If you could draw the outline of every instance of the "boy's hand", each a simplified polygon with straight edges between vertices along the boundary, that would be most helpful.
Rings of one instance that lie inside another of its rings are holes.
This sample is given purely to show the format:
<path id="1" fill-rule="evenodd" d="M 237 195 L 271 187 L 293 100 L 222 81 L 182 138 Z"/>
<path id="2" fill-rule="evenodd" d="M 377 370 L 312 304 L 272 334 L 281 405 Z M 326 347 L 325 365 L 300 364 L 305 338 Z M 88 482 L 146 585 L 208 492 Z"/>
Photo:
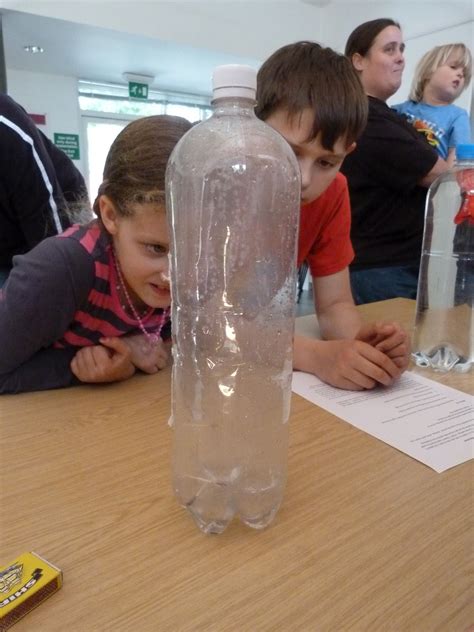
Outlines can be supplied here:
<path id="1" fill-rule="evenodd" d="M 389 386 L 400 376 L 401 371 L 395 362 L 386 354 L 369 344 L 360 340 L 337 340 L 335 341 L 324 341 L 318 346 L 317 355 L 317 364 L 315 374 L 324 381 L 339 388 L 354 390 L 372 389 L 379 384 Z"/>
<path id="2" fill-rule="evenodd" d="M 122 337 L 121 340 L 126 344 L 130 351 L 130 359 L 134 366 L 144 372 L 150 374 L 155 373 L 166 366 L 169 358 L 169 351 L 166 344 L 161 340 L 156 344 L 150 345 L 144 334 L 135 334 Z M 108 346 L 108 341 L 114 338 L 104 338 L 99 341 L 106 346 Z"/>
<path id="3" fill-rule="evenodd" d="M 73 373 L 81 382 L 92 383 L 105 383 L 125 380 L 132 376 L 135 372 L 135 367 L 131 361 L 131 354 L 127 345 L 119 338 L 109 338 L 107 346 L 98 345 L 81 348 L 76 354 L 71 362 L 70 367 Z"/>
<path id="4" fill-rule="evenodd" d="M 385 353 L 364 341 L 351 339 L 325 341 L 312 339 L 295 335 L 293 365 L 296 370 L 312 373 L 330 385 L 340 388 L 351 390 L 357 390 L 370 389 L 379 384 L 389 385 L 400 376 L 402 371 L 393 360 Z"/>
<path id="5" fill-rule="evenodd" d="M 410 338 L 408 334 L 398 323 L 392 322 L 377 322 L 363 325 L 354 339 L 365 342 L 384 353 L 403 371 L 407 368 L 409 364 L 411 351 Z"/>

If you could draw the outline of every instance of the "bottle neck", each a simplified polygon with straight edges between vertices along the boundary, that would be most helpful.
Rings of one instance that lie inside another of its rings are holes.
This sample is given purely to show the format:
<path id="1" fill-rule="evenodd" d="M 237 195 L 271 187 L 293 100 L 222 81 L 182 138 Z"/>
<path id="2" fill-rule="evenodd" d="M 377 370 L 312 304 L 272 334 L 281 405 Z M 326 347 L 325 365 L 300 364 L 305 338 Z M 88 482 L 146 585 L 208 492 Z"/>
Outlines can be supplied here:
<path id="1" fill-rule="evenodd" d="M 221 115 L 244 115 L 255 116 L 254 110 L 256 103 L 254 99 L 243 97 L 221 97 L 212 101 L 213 111 L 214 115 L 218 116 Z"/>

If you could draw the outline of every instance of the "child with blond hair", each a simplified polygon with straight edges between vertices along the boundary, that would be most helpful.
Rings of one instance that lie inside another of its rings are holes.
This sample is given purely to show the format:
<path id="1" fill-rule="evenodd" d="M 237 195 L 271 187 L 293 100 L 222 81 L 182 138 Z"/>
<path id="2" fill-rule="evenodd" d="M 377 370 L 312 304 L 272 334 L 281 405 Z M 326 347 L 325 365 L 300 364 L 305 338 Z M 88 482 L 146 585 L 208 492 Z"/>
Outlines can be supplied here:
<path id="1" fill-rule="evenodd" d="M 472 57 L 469 49 L 463 43 L 455 43 L 435 47 L 426 53 L 418 63 L 408 100 L 392 107 L 399 113 L 405 116 L 410 123 L 415 127 L 438 152 L 441 158 L 447 161 L 450 167 L 454 162 L 456 145 L 470 142 L 470 124 L 467 112 L 453 103 L 469 85 L 472 72 Z"/>

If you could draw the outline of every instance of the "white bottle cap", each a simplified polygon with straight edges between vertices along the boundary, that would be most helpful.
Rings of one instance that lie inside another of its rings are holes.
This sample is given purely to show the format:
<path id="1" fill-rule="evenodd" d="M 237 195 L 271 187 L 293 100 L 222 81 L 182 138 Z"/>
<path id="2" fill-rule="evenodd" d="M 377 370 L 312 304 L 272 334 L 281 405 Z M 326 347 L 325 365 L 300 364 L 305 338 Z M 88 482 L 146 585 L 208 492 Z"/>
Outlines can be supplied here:
<path id="1" fill-rule="evenodd" d="M 219 66 L 214 69 L 212 80 L 213 90 L 213 99 L 225 97 L 242 97 L 255 100 L 256 92 L 256 83 L 257 73 L 255 69 L 246 65 L 229 64 Z"/>

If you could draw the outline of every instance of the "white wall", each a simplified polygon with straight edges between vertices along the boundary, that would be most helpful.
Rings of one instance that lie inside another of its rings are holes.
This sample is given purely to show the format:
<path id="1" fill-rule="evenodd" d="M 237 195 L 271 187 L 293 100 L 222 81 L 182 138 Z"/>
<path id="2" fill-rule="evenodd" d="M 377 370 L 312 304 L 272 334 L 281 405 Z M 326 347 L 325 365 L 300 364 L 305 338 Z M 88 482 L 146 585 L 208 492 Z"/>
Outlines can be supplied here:
<path id="1" fill-rule="evenodd" d="M 54 133 L 61 133 L 80 134 L 80 159 L 73 162 L 83 174 L 84 172 L 84 144 L 81 137 L 82 132 L 79 106 L 78 101 L 78 86 L 76 78 L 56 75 L 28 72 L 7 68 L 7 76 L 8 94 L 19 103 L 30 113 L 46 115 L 46 125 L 39 128 L 52 140 Z"/>

